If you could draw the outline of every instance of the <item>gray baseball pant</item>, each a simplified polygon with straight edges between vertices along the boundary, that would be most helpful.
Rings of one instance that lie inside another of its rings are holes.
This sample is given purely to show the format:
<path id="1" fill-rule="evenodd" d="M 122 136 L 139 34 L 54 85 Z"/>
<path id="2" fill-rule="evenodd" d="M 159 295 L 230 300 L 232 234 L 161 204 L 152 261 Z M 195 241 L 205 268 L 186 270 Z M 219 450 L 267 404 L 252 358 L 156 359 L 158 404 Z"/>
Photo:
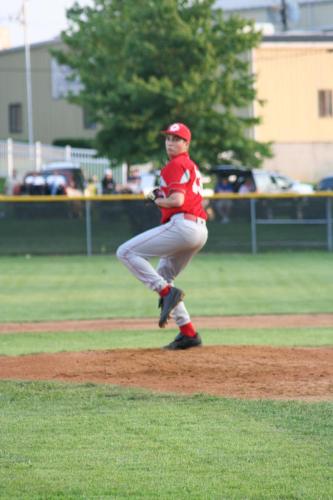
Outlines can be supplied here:
<path id="1" fill-rule="evenodd" d="M 208 235 L 205 219 L 198 218 L 197 222 L 184 219 L 184 214 L 180 213 L 173 216 L 169 222 L 137 235 L 120 246 L 117 251 L 117 256 L 131 272 L 135 276 L 149 288 L 155 291 L 159 292 L 168 285 L 172 284 L 177 275 L 183 270 L 193 257 L 206 243 Z M 182 300 L 173 310 L 172 315 L 177 325 L 181 326 L 190 322 L 190 316 Z M 148 260 L 153 257 L 161 257 L 156 271 Z"/>

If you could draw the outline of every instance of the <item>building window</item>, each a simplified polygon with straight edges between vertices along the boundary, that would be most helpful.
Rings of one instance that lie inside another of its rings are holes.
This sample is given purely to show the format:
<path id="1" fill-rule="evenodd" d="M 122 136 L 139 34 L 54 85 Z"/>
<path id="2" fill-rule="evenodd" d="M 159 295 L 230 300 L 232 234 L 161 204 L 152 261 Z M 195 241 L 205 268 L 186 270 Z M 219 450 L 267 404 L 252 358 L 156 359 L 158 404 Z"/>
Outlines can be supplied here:
<path id="1" fill-rule="evenodd" d="M 23 119 L 22 104 L 20 103 L 16 103 L 14 104 L 10 104 L 9 107 L 9 132 L 12 133 L 21 133 L 23 130 Z"/>
<path id="2" fill-rule="evenodd" d="M 332 117 L 333 115 L 333 107 L 332 90 L 319 90 L 318 93 L 318 99 L 319 117 Z"/>
<path id="3" fill-rule="evenodd" d="M 84 129 L 96 129 L 96 122 L 93 120 L 91 112 L 88 109 L 84 108 L 83 109 L 83 123 Z"/>

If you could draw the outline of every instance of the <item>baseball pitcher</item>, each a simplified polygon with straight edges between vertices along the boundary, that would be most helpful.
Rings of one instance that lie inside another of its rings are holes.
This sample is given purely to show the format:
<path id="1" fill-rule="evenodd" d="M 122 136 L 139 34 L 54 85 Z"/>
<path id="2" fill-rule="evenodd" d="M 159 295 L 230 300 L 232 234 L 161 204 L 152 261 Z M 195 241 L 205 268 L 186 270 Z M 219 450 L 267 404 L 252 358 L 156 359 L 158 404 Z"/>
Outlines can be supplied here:
<path id="1" fill-rule="evenodd" d="M 185 349 L 201 345 L 202 341 L 191 320 L 188 312 L 183 301 L 184 292 L 173 285 L 174 280 L 207 241 L 207 229 L 206 225 L 207 215 L 202 205 L 202 185 L 199 169 L 189 156 L 189 149 L 191 138 L 191 131 L 187 126 L 181 123 L 174 123 L 161 132 L 165 135 L 165 144 L 169 162 L 161 169 L 160 182 L 160 187 L 151 192 L 148 196 L 160 209 L 162 214 L 161 225 L 150 230 L 144 232 L 121 245 L 117 251 L 117 256 L 134 275 L 148 287 L 160 294 L 159 305 L 161 309 L 159 321 L 159 327 L 164 328 L 171 315 L 179 328 L 179 333 L 173 341 L 163 348 L 172 350 Z M 153 257 L 159 257 L 160 261 L 156 271 L 148 260 Z"/>

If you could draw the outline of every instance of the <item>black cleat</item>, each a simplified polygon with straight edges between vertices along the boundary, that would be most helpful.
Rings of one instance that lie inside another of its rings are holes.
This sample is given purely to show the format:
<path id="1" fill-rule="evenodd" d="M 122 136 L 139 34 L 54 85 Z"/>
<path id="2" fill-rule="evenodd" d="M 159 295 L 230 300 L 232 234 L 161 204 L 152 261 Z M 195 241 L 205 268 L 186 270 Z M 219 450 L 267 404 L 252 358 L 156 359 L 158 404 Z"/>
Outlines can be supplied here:
<path id="1" fill-rule="evenodd" d="M 170 316 L 171 311 L 177 306 L 179 302 L 181 302 L 184 296 L 185 295 L 183 291 L 175 287 L 171 287 L 169 293 L 165 296 L 161 302 L 162 306 L 161 311 L 159 322 L 159 327 L 164 328 L 167 323 Z"/>
<path id="2" fill-rule="evenodd" d="M 169 344 L 163 347 L 163 349 L 170 350 L 182 350 L 194 347 L 197 347 L 202 345 L 202 341 L 200 335 L 197 333 L 195 337 L 190 337 L 186 336 L 181 333 L 179 333 L 173 341 Z"/>

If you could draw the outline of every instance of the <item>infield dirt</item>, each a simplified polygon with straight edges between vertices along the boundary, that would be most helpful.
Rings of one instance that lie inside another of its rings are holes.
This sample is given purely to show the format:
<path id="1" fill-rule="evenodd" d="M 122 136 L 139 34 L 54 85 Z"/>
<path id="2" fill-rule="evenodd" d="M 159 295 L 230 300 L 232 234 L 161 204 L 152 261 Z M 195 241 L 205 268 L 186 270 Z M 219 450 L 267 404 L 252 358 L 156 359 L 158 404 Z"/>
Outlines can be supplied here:
<path id="1" fill-rule="evenodd" d="M 155 391 L 188 394 L 199 393 L 248 399 L 272 399 L 314 401 L 333 400 L 333 348 L 326 347 L 314 348 L 279 348 L 263 346 L 206 346 L 186 351 L 174 352 L 157 349 L 118 349 L 103 351 L 73 352 L 17 356 L 0 356 L 0 379 L 23 380 L 56 380 L 74 383 L 90 382 L 151 389 Z M 295 315 L 199 318 L 194 319 L 199 328 L 251 328 L 314 327 L 318 326 L 333 327 L 333 314 L 322 314 L 318 315 Z M 87 331 L 148 329 L 157 328 L 153 319 L 128 320 L 64 321 L 60 322 L 0 324 L 0 333 L 63 331 Z"/>
<path id="2" fill-rule="evenodd" d="M 15 357 L 0 357 L 0 378 L 16 380 L 56 380 L 70 382 L 89 382 L 146 388 L 158 391 L 176 392 L 185 394 L 198 393 L 249 399 L 297 399 L 307 401 L 331 400 L 333 396 L 333 349 L 325 348 L 277 348 L 258 346 L 208 346 L 180 352 L 173 352 L 154 349 L 118 349 L 106 351 L 99 351 L 30 355 Z"/>

